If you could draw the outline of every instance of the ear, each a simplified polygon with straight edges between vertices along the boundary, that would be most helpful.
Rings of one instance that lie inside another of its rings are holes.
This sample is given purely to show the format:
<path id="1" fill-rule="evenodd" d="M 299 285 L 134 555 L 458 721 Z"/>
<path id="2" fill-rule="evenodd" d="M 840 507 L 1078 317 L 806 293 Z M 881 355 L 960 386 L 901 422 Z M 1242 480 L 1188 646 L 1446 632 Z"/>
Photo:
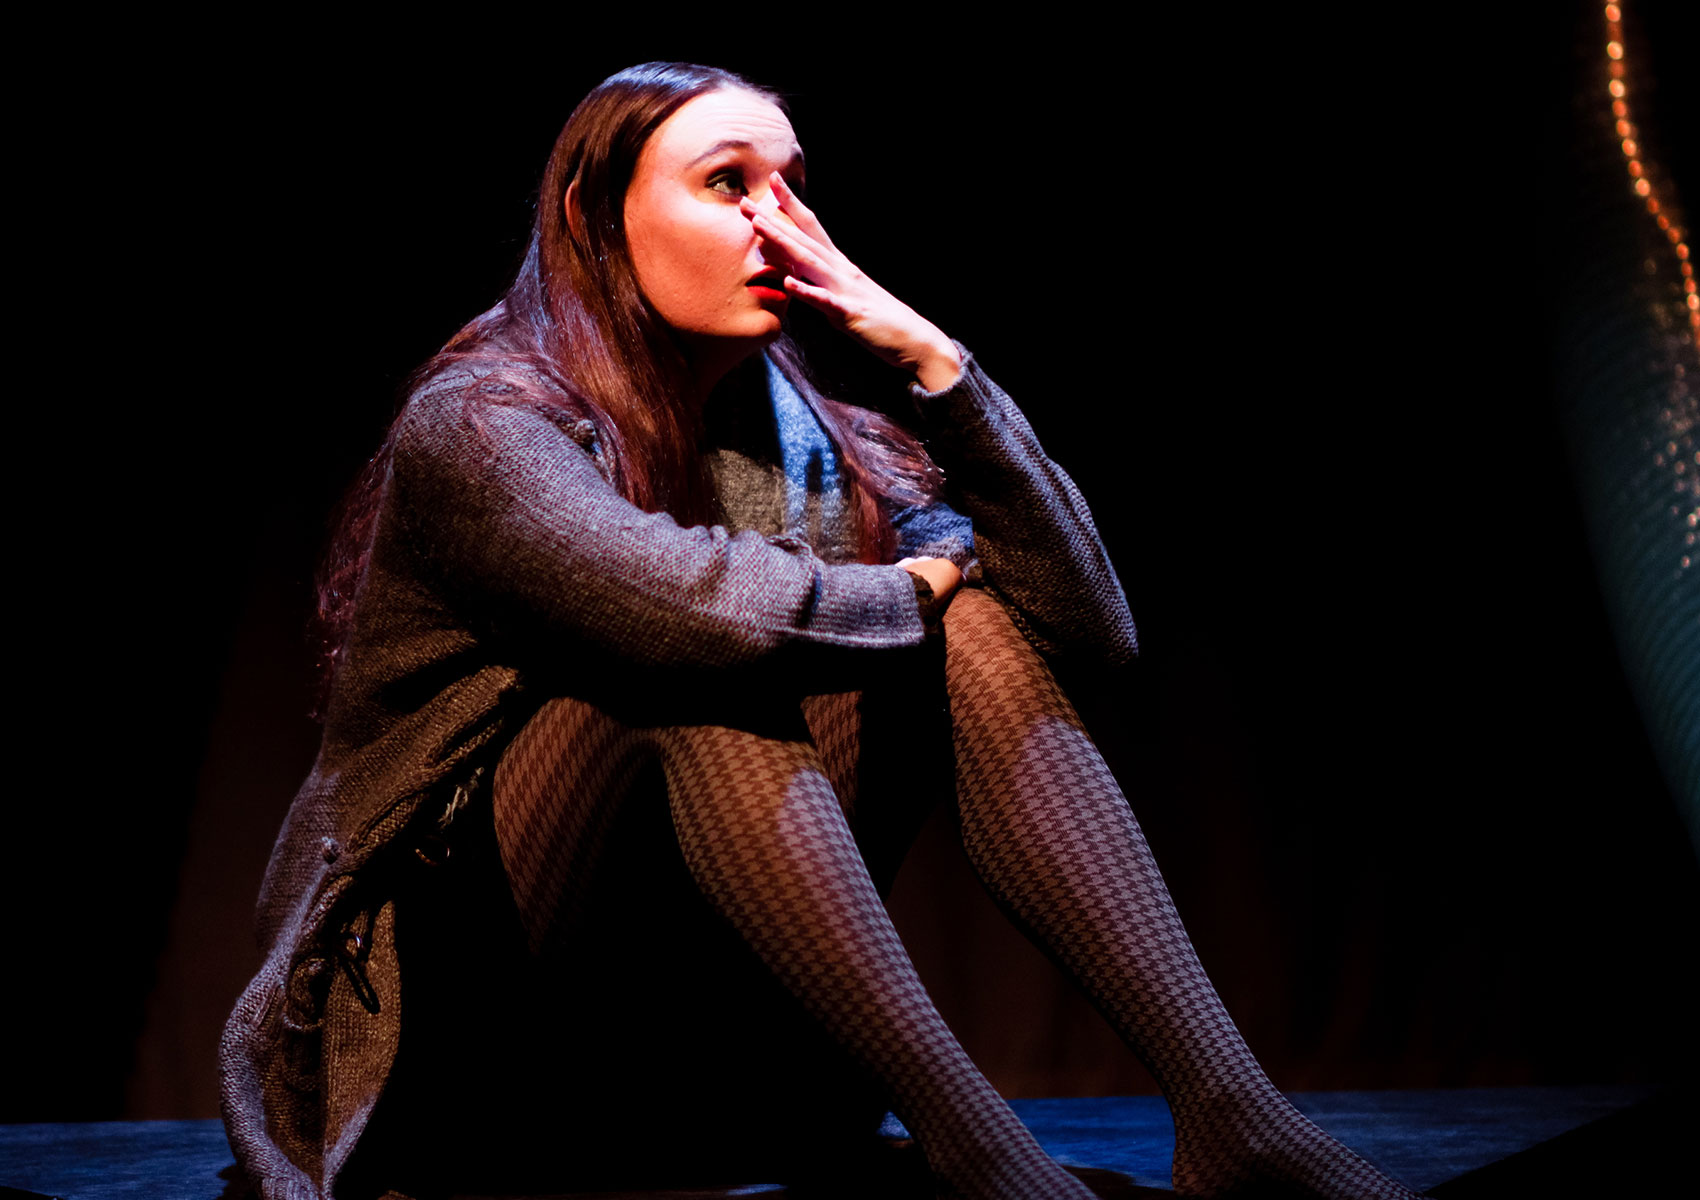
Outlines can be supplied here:
<path id="1" fill-rule="evenodd" d="M 566 189 L 563 202 L 567 224 L 575 240 L 583 243 L 587 241 L 585 223 L 579 196 L 577 179 L 575 178 Z"/>

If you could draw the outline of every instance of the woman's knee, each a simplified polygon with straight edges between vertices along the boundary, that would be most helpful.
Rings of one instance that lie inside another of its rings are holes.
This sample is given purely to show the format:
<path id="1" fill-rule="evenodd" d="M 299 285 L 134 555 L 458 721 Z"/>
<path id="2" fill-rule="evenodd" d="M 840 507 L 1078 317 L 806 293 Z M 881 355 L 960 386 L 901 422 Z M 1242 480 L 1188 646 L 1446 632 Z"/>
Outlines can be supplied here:
<path id="1" fill-rule="evenodd" d="M 726 826 L 741 820 L 740 814 L 770 809 L 798 789 L 830 795 L 832 789 L 800 712 L 792 711 L 742 715 L 725 723 L 669 727 L 656 731 L 655 740 L 676 825 L 705 822 Z"/>
<path id="2" fill-rule="evenodd" d="M 543 704 L 507 746 L 496 767 L 491 790 L 497 832 L 505 853 L 521 836 L 534 841 L 539 831 L 565 825 L 588 815 L 587 807 L 617 785 L 623 763 L 640 747 L 634 730 L 591 703 L 571 697 L 558 697 Z"/>
<path id="3" fill-rule="evenodd" d="M 561 696 L 543 704 L 508 745 L 497 764 L 491 788 L 492 819 L 498 853 L 535 952 L 556 941 L 575 920 L 604 869 L 616 818 L 642 786 L 646 766 L 655 762 L 655 751 L 643 733 L 584 700 Z"/>

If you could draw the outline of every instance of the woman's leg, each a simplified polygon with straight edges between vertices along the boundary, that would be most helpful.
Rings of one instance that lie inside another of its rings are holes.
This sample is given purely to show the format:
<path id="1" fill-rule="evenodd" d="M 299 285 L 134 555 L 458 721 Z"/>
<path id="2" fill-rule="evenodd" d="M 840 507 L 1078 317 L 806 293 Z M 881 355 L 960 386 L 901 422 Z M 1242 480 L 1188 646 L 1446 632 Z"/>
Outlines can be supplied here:
<path id="1" fill-rule="evenodd" d="M 942 645 L 930 645 L 910 651 L 910 666 L 860 692 L 806 696 L 801 707 L 825 776 L 838 799 L 881 900 L 888 898 L 897 873 L 933 809 L 954 793 L 954 767 L 950 750 L 951 729 L 944 687 Z"/>
<path id="2" fill-rule="evenodd" d="M 536 1069 L 568 1082 L 525 1113 L 533 1127 L 572 1131 L 571 1154 L 537 1163 L 533 1190 L 555 1191 L 562 1186 L 669 1187 L 796 1177 L 824 1161 L 843 1163 L 853 1147 L 867 1151 L 886 1102 L 877 1085 L 821 1030 L 704 898 L 683 861 L 673 829 L 657 728 L 624 723 L 589 703 L 563 698 L 545 705 L 509 747 L 496 774 L 494 812 L 505 884 L 531 947 L 524 1019 Z M 533 1140 L 560 1147 L 560 1134 Z"/>
<path id="3" fill-rule="evenodd" d="M 584 899 L 575 880 L 588 877 L 635 752 L 627 748 L 634 740 L 652 745 L 661 762 L 678 849 L 697 887 L 816 1021 L 886 1088 L 893 1107 L 923 1147 L 931 1172 L 948 1195 L 1009 1200 L 1086 1199 L 1091 1192 L 1049 1159 L 960 1048 L 927 996 L 881 902 L 842 809 L 796 709 L 738 726 L 675 726 L 633 731 L 573 701 L 559 701 L 539 714 L 506 755 L 495 779 L 496 832 L 535 946 L 547 947 L 559 927 L 553 913 L 576 914 Z"/>
<path id="4" fill-rule="evenodd" d="M 952 602 L 945 619 L 947 678 L 957 760 L 959 809 L 965 850 L 988 891 L 1023 930 L 1069 972 L 1155 1077 L 1171 1106 L 1176 1128 L 1175 1187 L 1185 1195 L 1219 1195 L 1241 1186 L 1285 1186 L 1302 1194 L 1354 1200 L 1412 1195 L 1304 1119 L 1270 1084 L 1226 1011 L 1193 951 L 1147 843 L 1118 786 L 1043 662 L 991 594 L 966 588 Z"/>

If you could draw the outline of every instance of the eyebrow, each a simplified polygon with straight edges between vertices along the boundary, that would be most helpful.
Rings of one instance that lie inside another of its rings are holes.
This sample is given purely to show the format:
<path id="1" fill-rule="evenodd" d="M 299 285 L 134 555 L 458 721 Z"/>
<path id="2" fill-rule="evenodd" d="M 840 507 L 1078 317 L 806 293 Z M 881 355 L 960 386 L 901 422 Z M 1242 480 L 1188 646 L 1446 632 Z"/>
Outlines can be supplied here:
<path id="1" fill-rule="evenodd" d="M 733 149 L 756 151 L 757 147 L 747 140 L 735 139 L 725 139 L 716 143 L 686 165 L 688 169 L 726 150 Z M 791 155 L 781 173 L 794 168 L 799 171 L 805 168 L 804 156 L 800 147 L 793 146 Z"/>

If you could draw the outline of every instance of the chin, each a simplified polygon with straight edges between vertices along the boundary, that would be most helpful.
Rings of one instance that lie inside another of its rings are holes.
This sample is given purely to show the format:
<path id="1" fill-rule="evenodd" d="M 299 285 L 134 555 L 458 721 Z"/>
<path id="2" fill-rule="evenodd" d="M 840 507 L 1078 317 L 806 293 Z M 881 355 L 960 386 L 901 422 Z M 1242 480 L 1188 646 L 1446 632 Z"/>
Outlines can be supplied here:
<path id="1" fill-rule="evenodd" d="M 781 327 L 776 326 L 772 331 L 745 339 L 739 339 L 739 350 L 738 355 L 739 361 L 744 361 L 757 356 L 764 350 L 775 342 L 783 331 Z"/>
<path id="2" fill-rule="evenodd" d="M 752 344 L 752 351 L 763 349 L 774 342 L 784 332 L 783 323 L 778 313 L 763 313 L 767 320 L 752 322 L 750 333 L 746 337 L 738 340 L 749 340 Z"/>
<path id="3" fill-rule="evenodd" d="M 699 367 L 708 366 L 715 378 L 724 371 L 755 356 L 778 339 L 784 330 L 778 313 L 764 313 L 765 320 L 742 322 L 737 332 L 721 332 L 715 335 L 686 336 L 687 354 Z"/>

